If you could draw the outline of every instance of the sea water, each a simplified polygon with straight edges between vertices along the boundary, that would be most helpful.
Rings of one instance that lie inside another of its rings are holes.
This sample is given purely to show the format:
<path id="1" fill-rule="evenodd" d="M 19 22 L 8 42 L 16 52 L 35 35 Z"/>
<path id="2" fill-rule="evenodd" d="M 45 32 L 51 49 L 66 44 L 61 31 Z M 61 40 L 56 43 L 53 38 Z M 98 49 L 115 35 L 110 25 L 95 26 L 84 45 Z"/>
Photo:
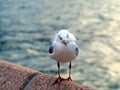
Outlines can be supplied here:
<path id="1" fill-rule="evenodd" d="M 77 39 L 77 43 L 79 48 L 79 54 L 77 58 L 72 62 L 72 79 L 76 82 L 95 88 L 98 90 L 120 90 L 120 0 L 108 0 L 110 1 L 104 0 L 0 0 L 0 59 L 15 63 L 19 65 L 25 66 L 39 71 L 57 76 L 57 65 L 56 61 L 51 59 L 49 56 L 48 51 L 50 43 L 50 39 L 51 39 L 53 35 L 61 29 L 67 29 L 75 35 Z M 61 64 L 61 74 L 63 78 L 68 76 L 68 63 L 65 64 Z"/>

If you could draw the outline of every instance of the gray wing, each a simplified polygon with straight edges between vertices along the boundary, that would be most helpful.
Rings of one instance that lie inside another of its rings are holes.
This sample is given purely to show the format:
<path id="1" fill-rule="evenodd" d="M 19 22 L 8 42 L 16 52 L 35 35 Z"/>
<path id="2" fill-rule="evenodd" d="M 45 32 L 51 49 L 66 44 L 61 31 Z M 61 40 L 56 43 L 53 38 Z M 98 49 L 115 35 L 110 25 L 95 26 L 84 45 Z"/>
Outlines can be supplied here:
<path id="1" fill-rule="evenodd" d="M 49 53 L 52 54 L 53 52 L 53 43 L 57 36 L 57 35 L 58 34 L 54 35 L 50 42 Z"/>
<path id="2" fill-rule="evenodd" d="M 77 46 L 75 49 L 75 53 L 77 57 L 78 56 L 79 50 Z"/>
<path id="3" fill-rule="evenodd" d="M 50 46 L 49 51 L 50 54 L 53 53 L 53 48 L 54 47 Z"/>

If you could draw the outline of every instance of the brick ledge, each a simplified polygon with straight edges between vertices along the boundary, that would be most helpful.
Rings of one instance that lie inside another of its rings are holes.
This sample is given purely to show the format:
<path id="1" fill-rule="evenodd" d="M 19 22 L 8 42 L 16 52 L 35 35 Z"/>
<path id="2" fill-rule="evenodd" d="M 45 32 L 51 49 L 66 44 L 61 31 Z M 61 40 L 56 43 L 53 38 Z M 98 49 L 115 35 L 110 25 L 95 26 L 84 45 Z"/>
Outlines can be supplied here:
<path id="1" fill-rule="evenodd" d="M 10 63 L 11 62 L 7 62 L 3 60 L 0 60 L 0 90 L 96 90 L 91 88 L 90 87 L 78 84 L 74 82 L 64 81 L 59 84 L 52 85 L 52 82 L 54 82 L 56 78 L 57 77 L 55 77 L 51 75 L 42 73 L 38 71 L 30 69 L 25 67 Z"/>

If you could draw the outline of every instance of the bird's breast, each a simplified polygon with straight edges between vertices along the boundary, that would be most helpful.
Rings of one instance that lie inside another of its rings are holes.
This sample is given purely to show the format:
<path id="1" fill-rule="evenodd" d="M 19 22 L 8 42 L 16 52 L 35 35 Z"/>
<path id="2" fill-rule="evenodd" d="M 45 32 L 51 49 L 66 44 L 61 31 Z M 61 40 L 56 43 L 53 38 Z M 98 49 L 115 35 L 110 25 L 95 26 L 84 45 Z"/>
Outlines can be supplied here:
<path id="1" fill-rule="evenodd" d="M 52 56 L 51 57 L 57 61 L 64 63 L 67 62 L 74 60 L 76 56 L 75 53 L 74 48 L 73 47 L 69 45 L 68 46 L 66 45 L 58 44 L 54 46 L 54 52 Z"/>

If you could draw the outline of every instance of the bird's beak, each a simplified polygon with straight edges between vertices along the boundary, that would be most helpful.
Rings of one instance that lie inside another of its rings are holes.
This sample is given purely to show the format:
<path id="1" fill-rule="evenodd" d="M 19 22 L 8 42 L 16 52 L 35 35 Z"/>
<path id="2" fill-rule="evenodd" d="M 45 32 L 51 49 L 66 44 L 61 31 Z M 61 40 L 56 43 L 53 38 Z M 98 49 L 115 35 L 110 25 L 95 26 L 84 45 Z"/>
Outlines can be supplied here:
<path id="1" fill-rule="evenodd" d="M 66 46 L 67 42 L 66 39 L 65 41 L 64 39 L 63 42 Z"/>

